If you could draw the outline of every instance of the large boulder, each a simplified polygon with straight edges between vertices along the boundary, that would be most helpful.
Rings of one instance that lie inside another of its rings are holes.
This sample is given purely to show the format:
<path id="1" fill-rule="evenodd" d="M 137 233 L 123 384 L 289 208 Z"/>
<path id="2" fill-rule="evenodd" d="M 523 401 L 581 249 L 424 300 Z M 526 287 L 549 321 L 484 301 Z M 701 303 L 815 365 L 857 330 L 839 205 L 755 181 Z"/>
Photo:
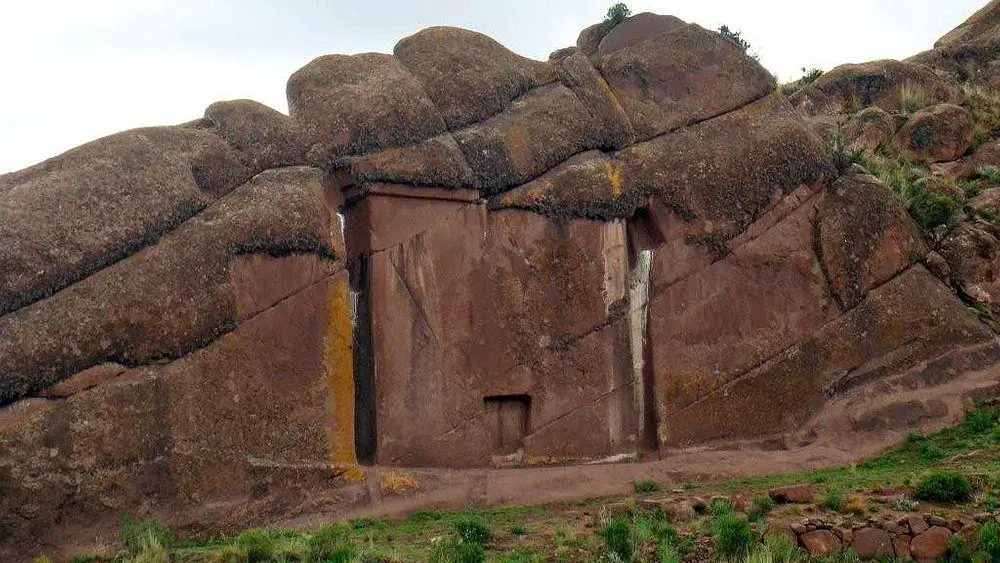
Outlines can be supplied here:
<path id="1" fill-rule="evenodd" d="M 494 40 L 480 33 L 452 27 L 433 27 L 421 31 L 398 42 L 394 49 L 395 57 L 403 67 L 418 79 L 426 93 L 440 112 L 447 127 L 452 130 L 482 121 L 506 108 L 515 98 L 537 87 L 557 80 L 555 69 L 549 63 L 530 60 L 513 53 Z"/>
<path id="2" fill-rule="evenodd" d="M 950 232 L 940 245 L 938 252 L 948 263 L 953 281 L 964 294 L 994 314 L 1000 313 L 1000 279 L 996 274 L 1000 269 L 1000 234 L 991 224 L 980 222 L 968 222 L 960 225 Z"/>
<path id="3" fill-rule="evenodd" d="M 877 106 L 886 110 L 899 110 L 903 108 L 903 100 L 909 96 L 928 102 L 961 102 L 961 92 L 938 76 L 929 68 L 920 64 L 890 60 L 879 60 L 858 64 L 850 64 L 839 66 L 824 74 L 813 83 L 792 95 L 791 100 L 796 107 L 812 115 L 846 113 L 851 113 L 870 106 Z"/>
<path id="4" fill-rule="evenodd" d="M 969 147 L 974 135 L 974 124 L 968 111 L 961 107 L 950 103 L 943 103 L 921 110 L 911 116 L 896 135 L 896 141 L 902 151 L 915 161 L 936 162 L 952 161 L 963 155 Z"/>
<path id="5" fill-rule="evenodd" d="M 273 109 L 252 100 L 217 101 L 205 110 L 204 126 L 225 140 L 244 155 L 248 165 L 255 171 L 305 164 L 306 140 L 295 123 L 287 116 Z"/>
<path id="6" fill-rule="evenodd" d="M 1000 0 L 991 0 L 988 4 L 976 12 L 960 25 L 943 36 L 935 42 L 934 47 L 939 48 L 973 42 L 995 34 L 1000 26 Z"/>
<path id="7" fill-rule="evenodd" d="M 50 297 L 0 317 L 0 332 L 9 336 L 0 341 L 0 405 L 28 396 L 94 365 L 110 360 L 130 367 L 169 358 L 180 358 L 231 330 L 239 320 L 258 312 L 239 309 L 233 281 L 234 263 L 241 255 L 310 253 L 333 258 L 334 246 L 331 212 L 325 207 L 320 171 L 302 167 L 277 170 L 261 174 L 165 236 L 155 244 L 65 288 Z"/>
<path id="8" fill-rule="evenodd" d="M 985 343 L 994 336 L 959 299 L 920 265 L 916 265 L 869 293 L 857 307 L 822 326 L 812 334 L 742 374 L 731 375 L 724 380 L 731 383 L 693 396 L 695 400 L 684 408 L 661 410 L 659 431 L 661 443 L 669 445 L 691 445 L 713 441 L 760 439 L 799 428 L 820 410 L 830 395 L 937 357 L 957 347 Z M 659 393 L 669 393 L 677 378 L 664 377 L 656 381 Z M 662 361 L 654 360 L 657 372 L 673 373 L 667 370 L 675 355 L 664 354 Z M 913 339 L 918 339 L 922 346 L 912 346 Z M 655 349 L 656 333 L 651 333 Z"/>
<path id="9" fill-rule="evenodd" d="M 819 251 L 834 295 L 842 306 L 852 308 L 872 289 L 882 284 L 913 263 L 921 260 L 927 252 L 917 226 L 886 184 L 863 172 L 851 171 L 832 184 L 820 206 L 816 225 Z"/>
<path id="10" fill-rule="evenodd" d="M 533 179 L 573 155 L 602 144 L 601 124 L 572 91 L 561 84 L 553 84 L 532 91 L 511 104 L 503 113 L 485 122 L 455 132 L 454 136 L 476 178 L 477 185 L 487 194 L 492 194 Z"/>
<path id="11" fill-rule="evenodd" d="M 640 140 L 649 139 L 663 133 L 737 109 L 770 93 L 775 87 L 774 77 L 732 42 L 718 34 L 693 24 L 688 24 L 632 44 L 610 53 L 600 60 L 600 70 L 620 101 Z"/>
<path id="12" fill-rule="evenodd" d="M 259 171 L 247 164 L 243 154 L 217 135 L 188 126 L 138 129 L 115 134 L 92 142 L 24 170 L 0 176 L 0 315 L 48 296 L 148 246 Z"/>
<path id="13" fill-rule="evenodd" d="M 613 28 L 601 39 L 597 49 L 598 56 L 603 57 L 610 54 L 661 34 L 673 31 L 686 25 L 684 21 L 669 15 L 661 15 L 648 12 L 643 12 L 630 17 Z"/>
<path id="14" fill-rule="evenodd" d="M 627 217 L 649 197 L 657 199 L 691 224 L 691 236 L 706 240 L 724 241 L 737 235 L 771 204 L 776 192 L 785 195 L 801 185 L 820 182 L 835 175 L 826 146 L 801 120 L 780 96 L 770 96 L 744 108 L 684 130 L 631 146 L 612 155 L 594 152 L 581 154 L 561 164 L 540 178 L 516 188 L 493 200 L 494 208 L 511 207 L 529 209 L 553 215 L 573 215 L 604 218 Z M 672 174 L 662 174 L 664 168 L 672 170 Z"/>
<path id="15" fill-rule="evenodd" d="M 431 100 L 424 91 L 423 85 L 390 55 L 366 53 L 352 56 L 330 55 L 316 58 L 289 78 L 286 89 L 290 114 L 310 141 L 309 162 L 317 166 L 326 166 L 337 157 L 409 145 L 445 132 L 445 124 Z"/>
<path id="16" fill-rule="evenodd" d="M 599 148 L 620 149 L 631 144 L 636 140 L 634 130 L 617 98 L 605 80 L 582 53 L 574 53 L 558 61 L 556 66 L 561 82 L 571 89 L 598 122 L 595 126 L 600 135 Z"/>
<path id="17" fill-rule="evenodd" d="M 845 142 L 854 147 L 874 152 L 879 148 L 888 145 L 898 129 L 900 124 L 896 116 L 877 106 L 870 106 L 852 116 L 844 125 L 841 131 Z"/>

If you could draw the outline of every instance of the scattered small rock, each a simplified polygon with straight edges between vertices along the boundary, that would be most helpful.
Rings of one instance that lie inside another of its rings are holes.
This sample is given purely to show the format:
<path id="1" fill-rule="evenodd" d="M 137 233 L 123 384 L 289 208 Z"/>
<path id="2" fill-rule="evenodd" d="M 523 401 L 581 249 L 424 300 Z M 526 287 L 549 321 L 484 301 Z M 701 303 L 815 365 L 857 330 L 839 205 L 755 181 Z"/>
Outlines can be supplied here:
<path id="1" fill-rule="evenodd" d="M 872 559 L 884 556 L 894 556 L 895 553 L 892 539 L 889 533 L 882 529 L 871 527 L 865 527 L 854 531 L 850 549 L 861 559 Z"/>
<path id="2" fill-rule="evenodd" d="M 807 504 L 813 502 L 813 494 L 812 487 L 808 485 L 794 485 L 770 490 L 768 494 L 770 495 L 772 499 L 779 503 Z"/>
<path id="3" fill-rule="evenodd" d="M 811 554 L 818 555 L 837 553 L 841 550 L 841 541 L 837 538 L 835 534 L 828 530 L 815 530 L 802 535 L 800 539 L 804 548 Z"/>
<path id="4" fill-rule="evenodd" d="M 906 518 L 911 534 L 918 535 L 926 531 L 929 527 L 925 519 L 919 515 L 911 515 Z"/>

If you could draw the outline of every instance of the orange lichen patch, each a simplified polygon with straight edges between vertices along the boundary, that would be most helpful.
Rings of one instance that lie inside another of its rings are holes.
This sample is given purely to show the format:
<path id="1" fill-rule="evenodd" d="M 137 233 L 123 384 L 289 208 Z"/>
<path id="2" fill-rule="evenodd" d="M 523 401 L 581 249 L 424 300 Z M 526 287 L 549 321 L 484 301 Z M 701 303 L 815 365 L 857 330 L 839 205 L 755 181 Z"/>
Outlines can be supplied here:
<path id="1" fill-rule="evenodd" d="M 405 495 L 423 490 L 422 485 L 416 477 L 410 474 L 400 471 L 388 470 L 386 471 L 379 471 L 377 478 L 380 492 L 384 495 Z"/>
<path id="2" fill-rule="evenodd" d="M 601 162 L 602 172 L 609 183 L 611 193 L 613 197 L 619 197 L 624 193 L 622 168 L 621 164 L 610 162 Z"/>
<path id="3" fill-rule="evenodd" d="M 330 460 L 334 466 L 352 465 L 356 463 L 354 425 L 355 395 L 353 373 L 353 331 L 349 301 L 347 274 L 340 274 L 332 285 L 329 297 L 328 324 L 325 342 L 325 359 L 327 380 L 329 387 L 329 404 L 330 421 L 328 432 L 328 444 Z"/>

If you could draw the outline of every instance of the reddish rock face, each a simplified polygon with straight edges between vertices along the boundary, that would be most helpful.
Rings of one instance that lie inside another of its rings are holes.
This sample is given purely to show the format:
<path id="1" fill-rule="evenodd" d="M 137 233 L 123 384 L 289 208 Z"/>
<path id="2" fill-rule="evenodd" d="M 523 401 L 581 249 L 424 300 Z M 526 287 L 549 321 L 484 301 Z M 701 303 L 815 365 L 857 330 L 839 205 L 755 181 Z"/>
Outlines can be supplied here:
<path id="1" fill-rule="evenodd" d="M 941 162 L 954 160 L 964 154 L 973 138 L 973 123 L 967 110 L 954 104 L 941 104 L 916 112 L 898 132 L 896 140 L 901 149 L 910 155 L 912 159 L 920 161 Z"/>
<path id="2" fill-rule="evenodd" d="M 867 527 L 854 531 L 852 541 L 850 546 L 855 555 L 861 559 L 873 559 L 887 556 L 891 558 L 895 555 L 892 539 L 889 533 L 881 529 L 872 527 Z"/>
<path id="3" fill-rule="evenodd" d="M 678 448 L 739 451 L 814 464 L 874 451 L 916 426 L 928 429 L 952 419 L 971 395 L 983 399 L 998 392 L 990 370 L 1000 359 L 995 336 L 955 294 L 990 304 L 1000 293 L 993 275 L 998 233 L 985 222 L 966 222 L 937 237 L 934 254 L 897 199 L 880 183 L 837 160 L 815 130 L 830 131 L 839 112 L 869 107 L 846 125 L 854 145 L 877 146 L 897 132 L 894 114 L 908 95 L 940 104 L 914 116 L 897 136 L 922 159 L 956 158 L 969 144 L 958 91 L 924 65 L 886 61 L 839 67 L 792 97 L 796 107 L 823 122 L 815 128 L 775 89 L 771 75 L 722 36 L 669 16 L 638 14 L 613 29 L 594 25 L 548 63 L 521 58 L 481 33 L 439 26 L 400 40 L 393 53 L 319 57 L 288 79 L 290 118 L 246 99 L 212 104 L 201 119 L 180 126 L 134 130 L 102 139 L 0 180 L 0 559 L 22 560 L 28 543 L 71 525 L 116 528 L 126 509 L 161 515 L 187 530 L 212 522 L 244 527 L 322 507 L 327 513 L 401 493 L 380 468 L 371 487 L 347 483 L 361 474 L 355 458 L 384 465 L 451 467 L 524 466 L 671 456 Z M 835 551 L 840 542 L 868 555 L 906 555 L 902 527 L 844 535 L 795 529 L 812 551 Z M 436 483 L 454 480 L 484 496 L 482 481 L 514 482 L 525 472 L 424 472 Z M 954 174 L 992 159 L 988 144 L 975 157 L 947 165 Z M 786 501 L 807 502 L 811 490 L 781 491 Z M 855 455 L 830 444 L 859 444 Z M 991 210 L 990 193 L 973 204 Z M 674 510 L 689 517 L 695 500 Z M 956 63 L 959 50 L 935 58 Z M 553 480 L 571 474 L 537 470 Z"/>
<path id="4" fill-rule="evenodd" d="M 807 504 L 813 502 L 813 493 L 812 488 L 808 485 L 796 485 L 771 490 L 767 493 L 777 502 L 782 503 Z"/>
<path id="5" fill-rule="evenodd" d="M 874 151 L 892 139 L 898 128 L 899 124 L 896 117 L 878 106 L 871 106 L 854 115 L 844 127 L 843 134 L 846 141 L 855 147 L 863 148 L 870 151 Z"/>
<path id="6" fill-rule="evenodd" d="M 910 549 L 912 557 L 920 562 L 927 562 L 940 561 L 948 555 L 948 544 L 952 537 L 953 533 L 948 528 L 935 526 L 916 536 L 910 541 Z"/>
<path id="7" fill-rule="evenodd" d="M 0 546 L 64 541 L 58 531 L 107 518 L 119 522 L 124 514 L 146 511 L 175 526 L 184 523 L 180 515 L 209 500 L 236 506 L 271 494 L 270 485 L 283 473 L 320 467 L 332 479 L 353 463 L 353 406 L 346 273 L 330 274 L 313 261 L 293 256 L 243 265 L 236 284 L 239 308 L 248 314 L 234 331 L 178 360 L 166 364 L 134 368 L 57 402 L 31 398 L 0 410 L 0 456 L 4 461 L 4 478 L 0 500 Z M 219 516 L 216 525 L 248 525 L 241 515 Z M 59 507 L 69 501 L 75 507 L 67 514 Z"/>
<path id="8" fill-rule="evenodd" d="M 688 24 L 612 52 L 600 60 L 600 70 L 621 102 L 640 139 L 647 139 L 683 126 L 731 111 L 762 97 L 774 90 L 774 79 L 765 69 L 722 36 L 693 24 Z"/>
<path id="9" fill-rule="evenodd" d="M 497 463 L 547 463 L 596 458 L 635 451 L 635 424 L 632 406 L 633 396 L 626 344 L 624 282 L 627 263 L 623 224 L 578 220 L 554 222 L 532 213 L 513 211 L 487 214 L 481 206 L 467 205 L 453 213 L 447 203 L 441 203 L 438 224 L 401 244 L 369 256 L 379 462 L 404 465 L 463 466 Z M 388 204 L 405 208 L 408 200 L 395 200 Z"/>
<path id="10" fill-rule="evenodd" d="M 815 530 L 801 535 L 801 541 L 804 548 L 810 555 L 817 555 L 836 554 L 841 551 L 841 541 L 830 530 Z"/>
<path id="11" fill-rule="evenodd" d="M 830 187 L 818 209 L 817 226 L 819 245 L 818 249 L 825 265 L 825 272 L 837 300 L 844 308 L 854 307 L 868 291 L 884 283 L 914 262 L 921 260 L 927 251 L 917 226 L 898 202 L 887 185 L 867 174 L 852 172 L 841 177 Z"/>
<path id="12" fill-rule="evenodd" d="M 597 50 L 598 56 L 603 57 L 620 50 L 662 34 L 672 32 L 686 25 L 683 21 L 673 16 L 656 14 L 645 12 L 630 17 L 612 29 L 601 40 Z"/>

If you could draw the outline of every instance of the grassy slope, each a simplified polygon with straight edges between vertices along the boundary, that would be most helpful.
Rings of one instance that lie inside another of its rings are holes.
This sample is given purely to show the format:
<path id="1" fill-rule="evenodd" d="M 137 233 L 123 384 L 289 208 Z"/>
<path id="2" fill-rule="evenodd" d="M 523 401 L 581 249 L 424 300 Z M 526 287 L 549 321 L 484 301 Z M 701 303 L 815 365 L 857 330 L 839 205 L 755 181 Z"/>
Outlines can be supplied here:
<path id="1" fill-rule="evenodd" d="M 430 561 L 436 546 L 456 536 L 455 523 L 472 515 L 487 525 L 492 535 L 485 547 L 485 561 L 606 561 L 607 543 L 602 537 L 601 528 L 614 514 L 624 513 L 638 542 L 636 561 L 659 561 L 660 538 L 674 535 L 660 511 L 646 512 L 650 500 L 697 496 L 707 500 L 719 495 L 735 498 L 754 499 L 771 487 L 811 482 L 818 494 L 814 505 L 780 505 L 771 510 L 756 527 L 757 532 L 768 521 L 787 521 L 816 516 L 831 520 L 864 522 L 868 517 L 905 508 L 880 504 L 870 492 L 889 489 L 908 493 L 926 474 L 943 469 L 959 471 L 969 476 L 978 489 L 971 502 L 958 506 L 937 506 L 920 503 L 918 511 L 948 517 L 973 515 L 1000 510 L 1000 407 L 983 407 L 962 424 L 927 437 L 915 435 L 895 449 L 851 467 L 811 473 L 776 475 L 713 483 L 688 484 L 671 492 L 650 491 L 621 498 L 592 499 L 584 502 L 521 508 L 508 508 L 469 512 L 422 511 L 400 520 L 371 519 L 357 520 L 342 526 L 344 543 L 350 543 L 362 561 Z M 244 561 L 246 552 L 233 538 L 193 543 L 170 549 L 170 561 Z M 680 538 L 672 540 L 690 560 L 703 560 L 712 557 L 711 515 L 705 515 L 675 526 Z M 271 532 L 269 550 L 273 561 L 307 560 L 312 532 Z M 828 489 L 846 500 L 861 499 L 836 511 L 826 506 Z M 120 553 L 102 559 L 110 562 L 139 560 Z M 145 561 L 163 561 L 163 556 L 148 548 Z M 652 488 L 652 483 L 644 482 L 637 488 Z"/>

